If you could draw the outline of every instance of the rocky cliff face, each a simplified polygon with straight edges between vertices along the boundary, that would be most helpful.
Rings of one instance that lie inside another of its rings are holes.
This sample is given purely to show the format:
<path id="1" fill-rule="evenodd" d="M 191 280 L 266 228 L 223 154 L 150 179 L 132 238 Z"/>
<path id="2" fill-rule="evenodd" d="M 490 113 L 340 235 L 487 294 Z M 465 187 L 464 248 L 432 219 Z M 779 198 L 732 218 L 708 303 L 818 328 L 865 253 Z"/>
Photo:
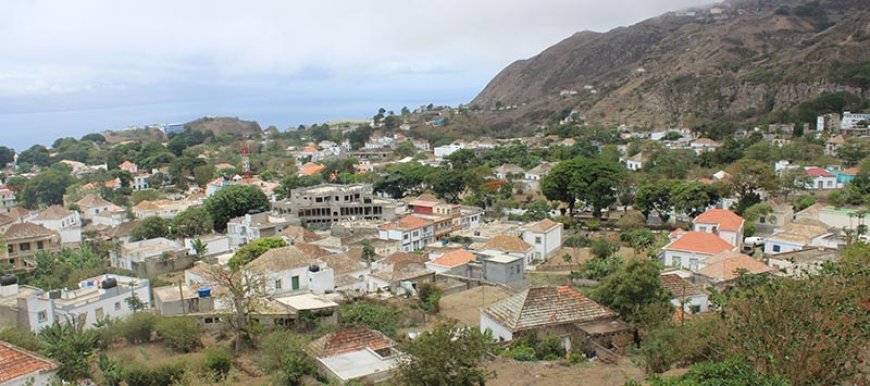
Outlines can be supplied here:
<path id="1" fill-rule="evenodd" d="M 261 136 L 262 132 L 260 125 L 255 121 L 245 121 L 237 118 L 219 117 L 205 117 L 186 123 L 185 127 L 193 131 L 198 131 L 202 132 L 211 131 L 214 135 L 227 134 L 236 134 L 245 137 Z"/>
<path id="2" fill-rule="evenodd" d="M 737 0 L 711 8 L 662 15 L 629 27 L 618 28 L 605 33 L 582 32 L 569 37 L 532 58 L 515 62 L 498 74 L 472 102 L 471 106 L 482 110 L 479 121 L 496 128 L 535 123 L 555 112 L 570 108 L 578 112 L 591 122 L 610 124 L 624 123 L 639 126 L 687 125 L 710 119 L 752 120 L 793 108 L 826 92 L 844 91 L 870 101 L 870 8 L 864 0 L 826 0 L 808 3 L 794 0 Z"/>

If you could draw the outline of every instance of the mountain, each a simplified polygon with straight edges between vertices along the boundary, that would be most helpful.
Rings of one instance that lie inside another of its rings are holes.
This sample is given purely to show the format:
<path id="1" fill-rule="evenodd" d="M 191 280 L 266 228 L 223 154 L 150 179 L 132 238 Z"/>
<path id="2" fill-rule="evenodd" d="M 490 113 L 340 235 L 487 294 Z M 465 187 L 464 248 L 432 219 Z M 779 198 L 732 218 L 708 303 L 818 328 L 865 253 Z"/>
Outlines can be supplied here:
<path id="1" fill-rule="evenodd" d="M 245 137 L 253 137 L 262 135 L 262 130 L 259 124 L 255 121 L 247 121 L 236 118 L 224 117 L 205 117 L 186 123 L 184 127 L 193 131 L 205 132 L 210 131 L 215 135 L 228 134 L 236 134 Z"/>
<path id="2" fill-rule="evenodd" d="M 604 33 L 579 32 L 531 58 L 514 62 L 499 73 L 469 105 L 478 112 L 469 122 L 490 134 L 512 131 L 561 118 L 573 110 L 593 123 L 654 127 L 701 124 L 714 120 L 758 121 L 762 119 L 795 119 L 824 109 L 811 103 L 825 93 L 840 92 L 842 102 L 831 108 L 867 109 L 870 98 L 870 8 L 865 0 L 826 0 L 810 2 L 791 0 L 735 0 L 715 6 L 665 14 L 628 27 L 620 27 Z"/>

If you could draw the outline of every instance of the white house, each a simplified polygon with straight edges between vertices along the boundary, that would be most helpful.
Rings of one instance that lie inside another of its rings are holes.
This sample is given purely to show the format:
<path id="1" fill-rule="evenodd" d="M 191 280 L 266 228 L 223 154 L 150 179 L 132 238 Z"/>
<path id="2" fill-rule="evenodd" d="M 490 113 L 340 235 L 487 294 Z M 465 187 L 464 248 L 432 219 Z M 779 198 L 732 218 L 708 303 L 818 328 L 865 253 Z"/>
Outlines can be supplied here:
<path id="1" fill-rule="evenodd" d="M 820 221 L 830 228 L 843 229 L 856 229 L 861 224 L 870 224 L 870 213 L 863 212 L 857 209 L 847 208 L 836 208 L 832 206 L 827 206 L 820 204 L 815 204 L 794 215 L 796 219 L 806 218 Z"/>
<path id="2" fill-rule="evenodd" d="M 477 259 L 474 253 L 464 249 L 457 249 L 455 250 L 449 251 L 437 257 L 430 261 L 425 263 L 426 268 L 437 273 L 442 273 L 467 264 Z"/>
<path id="3" fill-rule="evenodd" d="M 68 210 L 58 205 L 54 205 L 27 218 L 24 221 L 40 225 L 46 228 L 58 232 L 61 237 L 62 244 L 77 243 L 81 241 L 82 222 L 79 213 L 75 211 Z"/>
<path id="4" fill-rule="evenodd" d="M 663 285 L 671 294 L 671 303 L 676 307 L 682 307 L 684 312 L 694 314 L 701 312 L 707 312 L 709 309 L 709 292 L 702 288 L 684 279 L 675 273 L 668 273 L 660 275 L 660 279 Z"/>
<path id="5" fill-rule="evenodd" d="M 126 211 L 122 208 L 110 202 L 95 194 L 89 194 L 75 203 L 81 212 L 81 218 L 90 221 L 94 224 L 99 224 L 109 226 L 116 226 L 126 221 Z"/>
<path id="6" fill-rule="evenodd" d="M 312 342 L 308 347 L 308 351 L 315 359 L 319 374 L 337 384 L 344 384 L 356 381 L 362 384 L 377 384 L 389 379 L 401 363 L 404 354 L 397 350 L 398 345 L 392 340 L 380 332 L 363 327 L 357 327 L 328 334 Z"/>
<path id="7" fill-rule="evenodd" d="M 0 185 L 0 213 L 9 213 L 12 208 L 16 206 L 16 197 L 14 191 L 1 184 Z"/>
<path id="8" fill-rule="evenodd" d="M 186 256 L 186 250 L 177 242 L 164 238 L 157 238 L 146 240 L 126 243 L 122 245 L 119 252 L 110 252 L 110 263 L 112 267 L 120 268 L 140 273 L 157 273 L 150 269 L 158 263 L 172 260 L 177 257 Z"/>
<path id="9" fill-rule="evenodd" d="M 806 188 L 813 190 L 825 190 L 836 189 L 838 188 L 837 177 L 833 174 L 822 168 L 818 167 L 805 167 L 806 173 L 813 180 L 807 184 Z"/>
<path id="10" fill-rule="evenodd" d="M 626 168 L 633 171 L 637 171 L 642 169 L 651 159 L 651 154 L 644 152 L 640 152 L 630 157 L 625 160 Z"/>
<path id="11" fill-rule="evenodd" d="M 300 293 L 309 292 L 320 295 L 333 291 L 335 287 L 334 269 L 328 267 L 324 262 L 306 254 L 294 245 L 270 250 L 247 264 L 245 268 L 260 275 L 265 283 L 266 290 L 272 295 L 279 295 L 283 296 Z"/>
<path id="12" fill-rule="evenodd" d="M 440 159 L 446 157 L 455 152 L 465 147 L 459 144 L 448 144 L 450 145 L 439 146 L 434 148 L 433 150 L 435 157 Z"/>
<path id="13" fill-rule="evenodd" d="M 261 238 L 281 236 L 282 232 L 292 224 L 284 218 L 274 216 L 267 212 L 255 214 L 247 214 L 230 220 L 227 224 L 227 235 L 231 238 L 231 248 L 237 248 L 250 242 Z"/>
<path id="14" fill-rule="evenodd" d="M 765 239 L 764 248 L 764 253 L 770 255 L 800 250 L 809 247 L 816 247 L 837 248 L 839 245 L 839 241 L 829 229 L 827 225 L 821 221 L 809 218 L 800 218 L 784 226 L 775 233 Z"/>
<path id="15" fill-rule="evenodd" d="M 523 259 L 525 266 L 531 265 L 535 255 L 533 246 L 518 237 L 509 235 L 497 235 L 481 245 L 471 247 L 482 253 L 489 251 L 497 251 L 510 256 Z"/>
<path id="16" fill-rule="evenodd" d="M 378 228 L 379 234 L 379 238 L 383 240 L 396 240 L 401 242 L 401 252 L 407 252 L 416 251 L 435 241 L 434 222 L 415 214 L 405 216 L 394 222 L 383 225 Z"/>
<path id="17" fill-rule="evenodd" d="M 562 245 L 562 234 L 563 224 L 555 222 L 549 219 L 544 220 L 534 223 L 528 225 L 522 234 L 522 239 L 533 247 L 532 259 L 544 259 L 549 257 L 560 250 Z"/>
<path id="18" fill-rule="evenodd" d="M 212 234 L 208 235 L 205 235 L 193 238 L 188 238 L 184 240 L 184 247 L 189 250 L 188 254 L 195 254 L 193 243 L 197 240 L 202 241 L 206 247 L 206 250 L 203 256 L 211 256 L 223 254 L 230 252 L 232 250 L 231 241 L 228 236 L 219 234 Z"/>
<path id="19" fill-rule="evenodd" d="M 665 266 L 672 267 L 678 267 L 689 270 L 694 272 L 702 268 L 702 262 L 712 256 L 724 251 L 733 251 L 738 249 L 719 237 L 711 233 L 690 231 L 682 233 L 679 237 L 662 248 L 663 262 Z"/>
<path id="20" fill-rule="evenodd" d="M 713 208 L 706 211 L 694 219 L 693 224 L 693 230 L 697 232 L 702 232 L 715 234 L 728 243 L 735 247 L 742 248 L 744 237 L 744 228 L 745 220 L 740 216 L 730 210 Z"/>

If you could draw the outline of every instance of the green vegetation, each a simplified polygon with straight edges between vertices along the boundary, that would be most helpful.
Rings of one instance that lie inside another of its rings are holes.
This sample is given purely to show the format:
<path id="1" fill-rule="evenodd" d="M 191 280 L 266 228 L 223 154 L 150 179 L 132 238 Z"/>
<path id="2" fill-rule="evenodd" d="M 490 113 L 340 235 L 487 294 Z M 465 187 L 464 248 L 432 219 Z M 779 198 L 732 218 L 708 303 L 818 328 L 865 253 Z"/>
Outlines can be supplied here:
<path id="1" fill-rule="evenodd" d="M 398 380 L 401 384 L 408 386 L 443 385 L 484 385 L 487 379 L 491 378 L 495 375 L 483 367 L 482 362 L 486 353 L 487 339 L 481 334 L 477 328 L 459 328 L 452 324 L 442 324 L 437 326 L 432 330 L 420 334 L 410 345 L 407 351 L 411 356 L 400 364 Z"/>
<path id="2" fill-rule="evenodd" d="M 339 320 L 342 325 L 357 326 L 364 326 L 371 329 L 380 331 L 389 336 L 396 336 L 396 331 L 400 323 L 400 313 L 399 311 L 384 304 L 380 304 L 372 301 L 356 301 L 358 302 L 342 304 L 339 313 Z"/>
<path id="3" fill-rule="evenodd" d="M 253 211 L 266 211 L 269 207 L 269 199 L 255 186 L 246 186 L 239 185 L 225 187 L 206 200 L 204 205 L 205 209 L 211 216 L 214 222 L 214 228 L 219 231 L 224 231 L 228 221 L 235 217 L 242 216 Z"/>
<path id="4" fill-rule="evenodd" d="M 268 237 L 255 240 L 243 246 L 234 254 L 229 263 L 230 267 L 237 269 L 249 263 L 267 251 L 273 249 L 287 246 L 286 242 L 281 237 Z"/>

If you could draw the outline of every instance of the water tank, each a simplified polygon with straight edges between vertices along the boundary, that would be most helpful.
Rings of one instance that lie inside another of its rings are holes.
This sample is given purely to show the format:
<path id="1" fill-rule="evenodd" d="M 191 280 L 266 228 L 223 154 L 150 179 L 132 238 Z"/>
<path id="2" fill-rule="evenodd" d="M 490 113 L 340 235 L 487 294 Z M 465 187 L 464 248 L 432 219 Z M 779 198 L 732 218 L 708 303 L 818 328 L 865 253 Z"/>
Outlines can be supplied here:
<path id="1" fill-rule="evenodd" d="M 309 266 L 309 271 L 312 272 L 319 272 L 320 270 L 320 269 L 319 265 L 317 265 L 313 264 Z"/>
<path id="2" fill-rule="evenodd" d="M 19 283 L 18 282 L 17 276 L 14 274 L 5 274 L 1 276 L 0 277 L 0 286 L 6 286 L 11 285 Z"/>
<path id="3" fill-rule="evenodd" d="M 108 278 L 104 280 L 103 280 L 101 284 L 101 288 L 106 289 L 117 287 L 117 279 L 113 278 Z"/>
<path id="4" fill-rule="evenodd" d="M 199 298 L 206 298 L 211 296 L 211 288 L 209 287 L 199 287 L 201 288 L 197 289 L 197 293 Z"/>
<path id="5" fill-rule="evenodd" d="M 450 243 L 449 242 L 447 239 L 443 239 L 441 243 L 442 243 L 442 246 L 446 246 Z"/>

